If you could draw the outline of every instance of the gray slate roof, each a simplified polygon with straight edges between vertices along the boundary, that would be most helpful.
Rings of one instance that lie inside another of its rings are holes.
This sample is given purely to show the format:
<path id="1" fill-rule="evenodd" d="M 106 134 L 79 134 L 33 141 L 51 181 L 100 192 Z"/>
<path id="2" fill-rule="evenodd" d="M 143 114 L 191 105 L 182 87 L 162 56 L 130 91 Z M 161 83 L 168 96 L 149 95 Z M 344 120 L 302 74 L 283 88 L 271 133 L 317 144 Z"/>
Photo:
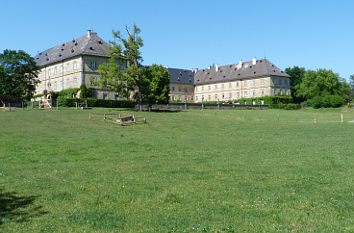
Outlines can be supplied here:
<path id="1" fill-rule="evenodd" d="M 266 59 L 260 59 L 262 60 L 257 60 L 255 65 L 252 64 L 252 61 L 243 62 L 240 69 L 239 64 L 235 64 L 219 66 L 217 70 L 215 66 L 205 69 L 199 70 L 195 73 L 194 78 L 194 84 L 196 85 L 200 84 L 215 83 L 219 82 L 228 81 L 238 80 L 256 77 L 267 76 L 272 76 L 291 77 Z"/>
<path id="2" fill-rule="evenodd" d="M 35 56 L 35 60 L 38 66 L 42 67 L 71 58 L 76 56 L 83 55 L 88 55 L 105 57 L 109 57 L 109 44 L 107 43 L 93 32 L 88 32 L 87 34 L 77 39 L 72 40 L 39 53 Z"/>
<path id="3" fill-rule="evenodd" d="M 194 83 L 194 74 L 192 70 L 181 69 L 173 68 L 168 68 L 168 71 L 171 77 L 170 82 L 171 83 L 184 84 L 188 84 L 193 85 Z"/>

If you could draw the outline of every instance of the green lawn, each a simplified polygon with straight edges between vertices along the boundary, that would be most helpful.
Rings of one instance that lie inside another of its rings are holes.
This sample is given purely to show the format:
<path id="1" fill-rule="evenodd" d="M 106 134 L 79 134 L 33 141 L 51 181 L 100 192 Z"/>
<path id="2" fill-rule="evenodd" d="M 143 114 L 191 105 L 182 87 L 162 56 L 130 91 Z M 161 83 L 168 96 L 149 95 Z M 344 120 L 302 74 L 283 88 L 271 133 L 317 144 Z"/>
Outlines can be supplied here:
<path id="1" fill-rule="evenodd" d="M 57 111 L 28 111 L 0 112 L 0 232 L 183 232 L 354 232 L 354 122 L 354 111 L 345 109 L 333 110 L 301 110 L 297 111 L 263 110 L 213 110 L 166 113 L 134 113 L 146 117 L 149 123 L 123 127 L 100 120 L 88 120 L 89 113 L 119 113 L 118 110 L 99 109 L 87 110 L 64 109 Z M 340 123 L 340 113 L 344 115 L 344 123 Z"/>

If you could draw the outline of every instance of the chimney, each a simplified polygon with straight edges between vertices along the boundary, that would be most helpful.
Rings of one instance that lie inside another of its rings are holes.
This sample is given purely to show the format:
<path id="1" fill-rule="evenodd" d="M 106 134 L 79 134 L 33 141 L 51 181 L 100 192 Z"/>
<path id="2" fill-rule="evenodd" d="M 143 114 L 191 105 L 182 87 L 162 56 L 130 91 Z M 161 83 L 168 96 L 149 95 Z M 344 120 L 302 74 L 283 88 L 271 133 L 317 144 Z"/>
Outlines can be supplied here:
<path id="1" fill-rule="evenodd" d="M 256 65 L 256 58 L 255 56 L 252 60 L 252 65 Z"/>
<path id="2" fill-rule="evenodd" d="M 217 73 L 219 69 L 218 64 L 214 64 L 215 68 L 215 70 Z"/>
<path id="3" fill-rule="evenodd" d="M 90 38 L 92 31 L 93 30 L 87 30 L 87 37 Z"/>
<path id="4" fill-rule="evenodd" d="M 243 63 L 241 59 L 238 64 L 238 68 L 242 68 L 242 65 Z"/>

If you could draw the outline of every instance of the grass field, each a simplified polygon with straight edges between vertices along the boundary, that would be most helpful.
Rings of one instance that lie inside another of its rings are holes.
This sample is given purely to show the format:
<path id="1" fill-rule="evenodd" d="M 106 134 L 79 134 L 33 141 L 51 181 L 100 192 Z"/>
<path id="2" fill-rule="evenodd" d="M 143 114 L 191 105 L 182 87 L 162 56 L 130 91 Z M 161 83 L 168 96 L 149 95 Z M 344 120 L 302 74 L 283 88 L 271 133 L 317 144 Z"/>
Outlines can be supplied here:
<path id="1" fill-rule="evenodd" d="M 354 111 L 345 109 L 333 110 L 314 110 L 284 111 L 274 110 L 252 111 L 213 110 L 166 113 L 135 113 L 147 118 L 148 123 L 123 127 L 99 120 L 88 120 L 89 113 L 118 113 L 118 110 L 99 109 L 87 110 L 64 109 L 57 111 L 28 111 L 0 112 L 0 232 L 354 232 L 354 122 Z M 344 123 L 340 123 L 340 113 L 344 115 Z"/>

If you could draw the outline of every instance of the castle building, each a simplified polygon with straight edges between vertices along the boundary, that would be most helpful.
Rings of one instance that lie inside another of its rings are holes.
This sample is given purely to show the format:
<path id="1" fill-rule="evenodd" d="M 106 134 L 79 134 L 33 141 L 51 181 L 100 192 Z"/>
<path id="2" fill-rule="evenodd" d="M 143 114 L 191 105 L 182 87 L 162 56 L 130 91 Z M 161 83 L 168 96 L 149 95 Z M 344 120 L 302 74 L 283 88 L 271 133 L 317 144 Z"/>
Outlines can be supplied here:
<path id="1" fill-rule="evenodd" d="M 194 102 L 211 101 L 230 101 L 245 98 L 253 98 L 265 96 L 284 95 L 290 95 L 290 76 L 266 59 L 262 59 L 258 60 L 254 58 L 250 61 L 244 62 L 241 61 L 236 64 L 224 65 L 222 66 L 214 65 L 204 69 L 194 71 L 178 69 L 169 69 L 171 75 L 170 92 L 170 100 L 187 101 L 193 100 Z M 194 87 L 193 94 L 187 87 Z"/>
<path id="2" fill-rule="evenodd" d="M 44 90 L 57 92 L 69 88 L 78 88 L 83 84 L 89 87 L 97 87 L 97 80 L 99 76 L 97 69 L 99 65 L 108 61 L 109 57 L 109 45 L 95 33 L 89 30 L 86 35 L 72 40 L 39 53 L 35 58 L 37 65 L 41 68 L 38 77 L 41 82 L 36 89 L 36 94 L 42 94 Z M 98 91 L 96 97 L 104 99 L 114 99 L 118 97 L 115 94 L 111 92 Z"/>
<path id="3" fill-rule="evenodd" d="M 191 70 L 174 68 L 168 68 L 171 77 L 170 82 L 170 91 L 169 95 L 170 101 L 194 102 L 213 101 L 231 101 L 243 98 L 253 98 L 265 96 L 284 95 L 290 95 L 290 76 L 266 59 L 260 59 L 258 60 L 254 58 L 250 61 L 227 65 L 218 66 L 214 65 L 207 68 Z M 109 51 L 109 45 L 95 33 L 89 30 L 86 35 L 72 40 L 39 53 L 35 58 L 37 64 L 41 69 L 39 75 L 40 82 L 36 89 L 36 94 L 42 94 L 45 90 L 49 92 L 53 91 L 56 92 L 70 88 L 79 88 L 82 84 L 96 89 L 96 98 L 105 99 L 118 99 L 119 97 L 117 93 L 100 90 L 97 85 L 97 81 L 99 77 L 97 70 L 99 65 L 108 61 L 110 56 Z"/>

